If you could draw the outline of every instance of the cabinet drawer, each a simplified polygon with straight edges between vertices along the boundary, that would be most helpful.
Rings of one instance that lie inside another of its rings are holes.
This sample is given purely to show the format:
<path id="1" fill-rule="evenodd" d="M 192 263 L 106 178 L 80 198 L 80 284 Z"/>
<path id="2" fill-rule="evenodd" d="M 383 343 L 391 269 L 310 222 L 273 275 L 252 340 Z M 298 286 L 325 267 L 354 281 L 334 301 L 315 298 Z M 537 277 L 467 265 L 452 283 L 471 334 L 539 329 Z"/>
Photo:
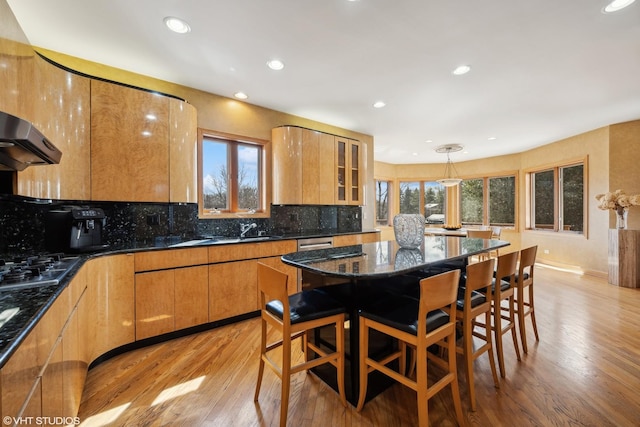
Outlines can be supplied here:
<path id="1" fill-rule="evenodd" d="M 282 240 L 284 241 L 249 243 L 240 243 L 228 245 L 214 246 L 209 246 L 209 262 L 214 263 L 239 260 L 252 259 L 276 256 L 296 251 L 297 245 L 296 240 Z"/>
<path id="2" fill-rule="evenodd" d="M 207 247 L 201 247 L 199 248 L 194 248 L 174 249 L 158 251 L 136 252 L 134 256 L 135 258 L 135 272 L 157 270 L 196 265 L 207 264 Z"/>

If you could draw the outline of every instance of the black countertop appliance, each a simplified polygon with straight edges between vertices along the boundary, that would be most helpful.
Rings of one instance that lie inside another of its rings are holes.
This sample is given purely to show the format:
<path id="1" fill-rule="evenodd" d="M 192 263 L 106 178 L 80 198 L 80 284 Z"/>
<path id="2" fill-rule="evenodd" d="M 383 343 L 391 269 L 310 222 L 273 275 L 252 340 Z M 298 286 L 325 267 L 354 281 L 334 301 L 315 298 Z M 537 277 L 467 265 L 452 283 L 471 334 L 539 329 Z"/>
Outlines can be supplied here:
<path id="1" fill-rule="evenodd" d="M 103 210 L 99 208 L 95 208 L 75 206 L 66 206 L 59 209 L 48 211 L 45 220 L 45 244 L 48 251 L 71 253 L 90 252 L 104 249 L 108 246 L 103 244 L 102 237 L 102 232 L 105 222 L 105 215 Z"/>

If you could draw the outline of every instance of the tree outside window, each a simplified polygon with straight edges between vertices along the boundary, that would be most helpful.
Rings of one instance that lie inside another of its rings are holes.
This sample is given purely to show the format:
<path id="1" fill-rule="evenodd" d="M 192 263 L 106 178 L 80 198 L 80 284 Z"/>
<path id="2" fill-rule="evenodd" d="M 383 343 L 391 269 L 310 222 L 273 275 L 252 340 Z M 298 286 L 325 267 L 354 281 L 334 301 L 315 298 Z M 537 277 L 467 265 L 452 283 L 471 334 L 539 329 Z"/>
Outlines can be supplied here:
<path id="1" fill-rule="evenodd" d="M 489 201 L 488 224 L 492 226 L 515 226 L 515 203 L 516 199 L 515 176 L 505 176 L 503 177 L 494 177 L 488 179 L 489 185 Z"/>
<path id="2" fill-rule="evenodd" d="M 584 233 L 584 212 L 585 208 L 584 187 L 584 163 L 555 167 L 551 169 L 533 172 L 529 174 L 531 187 L 530 192 L 530 202 L 531 208 L 530 217 L 531 228 L 539 230 L 548 230 L 564 232 Z"/>
<path id="3" fill-rule="evenodd" d="M 261 145 L 230 140 L 208 136 L 204 136 L 202 140 L 202 150 L 201 167 L 202 173 L 201 190 L 203 213 L 262 211 L 262 190 L 262 166 L 263 146 Z"/>
<path id="4" fill-rule="evenodd" d="M 500 177 L 489 177 L 470 179 L 462 181 L 460 193 L 461 222 L 464 225 L 515 226 L 515 203 L 516 197 L 515 180 L 515 176 L 504 176 Z"/>
<path id="5" fill-rule="evenodd" d="M 420 182 L 400 182 L 399 201 L 400 199 L 400 213 L 407 214 L 416 214 L 420 213 Z"/>
<path id="6" fill-rule="evenodd" d="M 482 225 L 484 220 L 484 181 L 482 178 L 476 179 L 463 180 L 460 184 L 461 204 L 460 203 L 461 219 L 461 223 L 464 225 Z"/>
<path id="7" fill-rule="evenodd" d="M 376 199 L 376 203 L 375 207 L 376 211 L 376 224 L 384 226 L 385 225 L 389 225 L 389 196 L 390 182 L 377 180 L 375 181 Z"/>

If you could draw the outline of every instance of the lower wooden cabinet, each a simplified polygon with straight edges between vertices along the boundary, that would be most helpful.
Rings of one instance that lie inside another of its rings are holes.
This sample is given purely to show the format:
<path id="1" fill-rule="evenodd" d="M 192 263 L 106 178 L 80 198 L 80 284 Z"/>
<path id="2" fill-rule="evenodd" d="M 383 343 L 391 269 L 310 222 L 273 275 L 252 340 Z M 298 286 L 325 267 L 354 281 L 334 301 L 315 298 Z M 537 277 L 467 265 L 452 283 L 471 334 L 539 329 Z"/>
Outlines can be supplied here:
<path id="1" fill-rule="evenodd" d="M 257 290 L 257 260 L 252 260 L 219 263 L 209 266 L 209 321 L 215 321 L 251 312 L 258 309 Z"/>
<path id="2" fill-rule="evenodd" d="M 206 323 L 209 317 L 208 312 L 208 272 L 207 265 L 137 273 L 135 277 L 135 296 L 136 340 L 147 338 Z"/>
<path id="3" fill-rule="evenodd" d="M 29 416 L 40 416 L 40 385 L 39 376 L 41 367 L 38 362 L 37 355 L 37 329 L 33 329 L 16 351 L 6 363 L 0 372 L 0 381 L 2 385 L 2 415 L 16 417 L 26 414 L 22 409 L 24 404 L 29 401 L 28 407 L 30 408 L 28 412 Z M 33 394 L 36 388 L 37 393 Z M 38 410 L 34 410 L 37 406 Z"/>

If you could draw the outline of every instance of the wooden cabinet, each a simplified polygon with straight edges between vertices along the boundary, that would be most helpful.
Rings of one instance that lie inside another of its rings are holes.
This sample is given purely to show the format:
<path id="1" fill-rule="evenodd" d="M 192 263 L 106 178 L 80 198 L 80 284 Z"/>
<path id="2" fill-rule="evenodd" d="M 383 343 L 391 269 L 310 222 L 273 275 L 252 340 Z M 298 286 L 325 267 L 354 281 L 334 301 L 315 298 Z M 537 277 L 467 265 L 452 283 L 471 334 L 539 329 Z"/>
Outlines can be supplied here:
<path id="1" fill-rule="evenodd" d="M 38 95 L 35 103 L 33 123 L 63 154 L 59 164 L 29 167 L 17 173 L 17 194 L 38 198 L 72 200 L 90 200 L 90 195 L 90 79 L 59 68 L 38 57 L 36 61 L 36 85 Z"/>
<path id="2" fill-rule="evenodd" d="M 291 126 L 285 126 L 272 129 L 273 183 L 273 204 L 351 204 L 358 205 L 362 203 L 362 156 L 360 142 L 312 130 Z"/>
<path id="3" fill-rule="evenodd" d="M 149 92 L 102 81 L 92 80 L 91 85 L 91 193 L 93 200 L 153 202 L 167 202 L 169 198 L 169 102 L 167 97 Z"/>
<path id="4" fill-rule="evenodd" d="M 338 235 L 333 237 L 333 245 L 336 247 L 343 246 L 347 246 L 367 243 L 371 243 L 380 241 L 380 232 L 370 232 L 368 233 L 353 234 L 343 235 Z"/>
<path id="5" fill-rule="evenodd" d="M 16 417 L 23 415 L 35 416 L 39 416 L 40 400 L 40 384 L 39 377 L 41 366 L 38 362 L 37 351 L 37 331 L 35 328 L 25 339 L 16 351 L 6 363 L 0 372 L 0 382 L 2 385 L 2 415 Z M 26 413 L 22 411 L 23 405 L 29 401 L 29 409 Z M 34 410 L 38 407 L 38 411 Z"/>
<path id="6" fill-rule="evenodd" d="M 136 309 L 136 340 L 147 338 L 206 323 L 209 317 L 208 312 L 208 271 L 207 266 L 195 266 L 140 273 L 136 273 L 135 281 Z"/>
<path id="7" fill-rule="evenodd" d="M 209 319 L 208 290 L 208 270 L 207 266 L 208 254 L 206 247 L 154 251 L 135 253 L 135 296 L 136 340 L 147 338 L 206 323 Z"/>
<path id="8" fill-rule="evenodd" d="M 177 99 L 169 98 L 169 178 L 170 185 L 169 202 L 197 203 L 197 127 L 197 112 L 194 106 Z"/>
<path id="9" fill-rule="evenodd" d="M 239 244 L 221 246 L 209 246 L 209 262 L 213 264 L 209 265 L 209 308 L 210 322 L 252 312 L 258 310 L 257 263 L 262 262 L 286 272 L 289 276 L 290 293 L 296 292 L 297 270 L 286 265 L 280 261 L 280 255 L 296 251 L 297 244 L 295 240 L 287 240 L 283 241 Z"/>
<path id="10" fill-rule="evenodd" d="M 97 80 L 91 80 L 91 196 L 92 200 L 155 202 L 197 202 L 197 116 L 195 108 L 183 101 L 155 93 Z"/>
<path id="11" fill-rule="evenodd" d="M 257 261 L 253 260 L 244 261 L 226 262 L 209 266 L 209 276 L 210 296 L 209 305 L 210 321 L 215 321 L 255 311 L 258 309 L 257 290 Z"/>
<path id="12" fill-rule="evenodd" d="M 358 141 L 337 137 L 335 138 L 335 173 L 336 177 L 335 194 L 335 203 L 349 205 L 362 205 L 362 176 L 365 176 L 362 172 L 363 159 L 361 146 Z"/>
<path id="13" fill-rule="evenodd" d="M 90 361 L 110 350 L 135 341 L 134 294 L 134 254 L 119 254 L 92 259 L 87 262 L 88 285 L 85 297 L 85 304 L 80 305 L 80 337 L 85 341 L 86 360 Z"/>

